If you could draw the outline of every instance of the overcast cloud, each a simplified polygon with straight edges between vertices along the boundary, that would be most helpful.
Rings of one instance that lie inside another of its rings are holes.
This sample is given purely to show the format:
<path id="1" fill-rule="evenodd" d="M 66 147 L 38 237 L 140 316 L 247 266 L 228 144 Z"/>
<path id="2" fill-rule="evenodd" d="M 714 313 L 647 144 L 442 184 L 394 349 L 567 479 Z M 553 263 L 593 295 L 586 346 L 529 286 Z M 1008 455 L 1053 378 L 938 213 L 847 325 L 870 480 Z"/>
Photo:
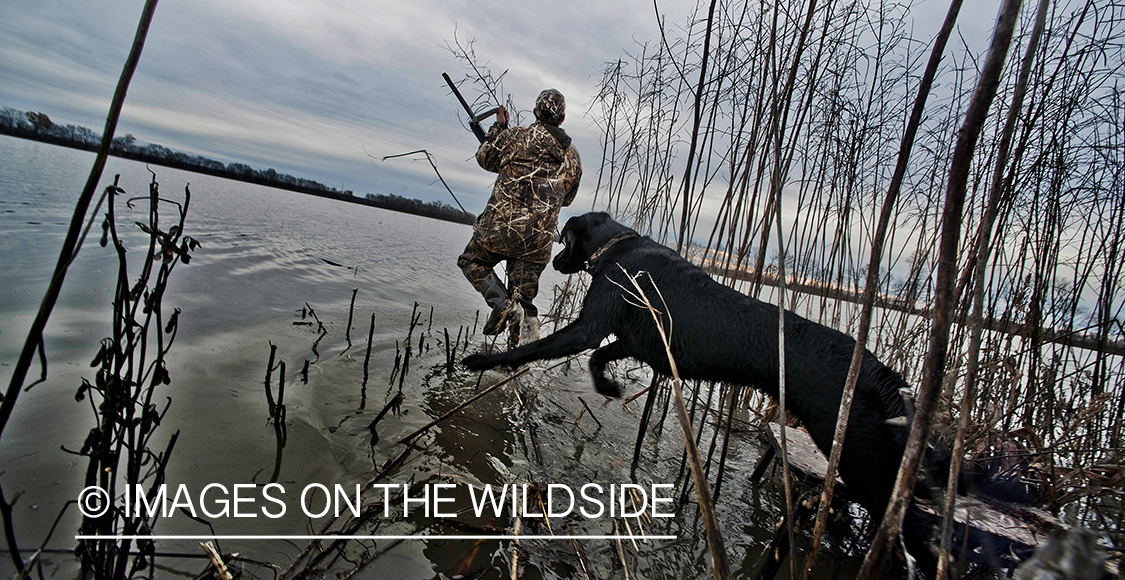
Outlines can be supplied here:
<path id="1" fill-rule="evenodd" d="M 392 2 L 350 0 L 162 0 L 158 8 L 116 132 L 151 142 L 221 160 L 313 179 L 362 194 L 380 193 L 453 203 L 425 161 L 370 159 L 425 148 L 434 155 L 441 172 L 470 212 L 482 210 L 493 179 L 471 160 L 477 141 L 460 123 L 461 109 L 442 82 L 442 71 L 460 79 L 464 69 L 446 46 L 455 39 L 475 41 L 476 55 L 496 72 L 508 70 L 504 85 L 526 117 L 540 89 L 555 86 L 568 97 L 568 117 L 564 126 L 573 137 L 591 175 L 600 157 L 597 131 L 582 114 L 593 97 L 603 64 L 640 43 L 658 38 L 654 5 L 648 0 L 531 2 L 409 0 Z M 144 1 L 0 0 L 0 105 L 47 113 L 56 123 L 72 123 L 100 130 Z M 979 0 L 962 11 L 964 37 L 986 44 L 997 1 Z M 927 40 L 935 33 L 948 3 L 930 0 L 916 9 L 915 38 Z M 658 7 L 670 25 L 685 24 L 694 6 L 693 0 L 663 0 Z M 575 210 L 587 211 L 595 180 L 585 180 Z"/>

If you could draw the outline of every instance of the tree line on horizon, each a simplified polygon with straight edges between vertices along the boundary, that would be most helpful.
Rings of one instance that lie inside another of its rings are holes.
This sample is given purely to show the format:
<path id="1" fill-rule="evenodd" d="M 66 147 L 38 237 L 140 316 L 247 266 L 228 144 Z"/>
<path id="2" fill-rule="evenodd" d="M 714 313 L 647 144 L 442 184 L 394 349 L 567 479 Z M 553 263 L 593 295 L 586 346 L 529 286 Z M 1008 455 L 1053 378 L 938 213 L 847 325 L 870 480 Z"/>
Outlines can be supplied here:
<path id="1" fill-rule="evenodd" d="M 458 223 L 472 224 L 476 216 L 438 201 L 425 201 L 389 194 L 368 193 L 358 197 L 353 190 L 341 190 L 315 181 L 278 172 L 272 168 L 258 170 L 242 163 L 234 162 L 227 164 L 217 160 L 173 150 L 159 144 L 139 142 L 132 134 L 114 137 L 110 153 L 115 156 L 200 173 L 288 190 Z M 43 112 L 22 111 L 4 106 L 0 111 L 0 133 L 83 150 L 96 151 L 102 139 L 101 134 L 84 126 L 56 124 Z"/>

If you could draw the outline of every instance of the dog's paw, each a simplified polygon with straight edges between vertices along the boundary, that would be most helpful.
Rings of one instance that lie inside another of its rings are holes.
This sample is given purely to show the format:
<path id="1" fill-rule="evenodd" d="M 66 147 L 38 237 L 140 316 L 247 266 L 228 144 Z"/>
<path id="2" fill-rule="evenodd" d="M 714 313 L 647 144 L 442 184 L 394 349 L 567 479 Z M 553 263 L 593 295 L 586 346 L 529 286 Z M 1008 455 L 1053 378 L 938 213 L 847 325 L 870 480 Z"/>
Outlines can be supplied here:
<path id="1" fill-rule="evenodd" d="M 482 371 L 492 368 L 496 364 L 490 359 L 494 358 L 488 355 L 475 354 L 462 358 L 462 364 L 469 369 L 473 371 Z"/>
<path id="2" fill-rule="evenodd" d="M 599 393 L 605 396 L 613 398 L 618 398 L 622 396 L 622 389 L 620 385 L 614 381 L 604 377 L 595 377 L 594 386 Z"/>

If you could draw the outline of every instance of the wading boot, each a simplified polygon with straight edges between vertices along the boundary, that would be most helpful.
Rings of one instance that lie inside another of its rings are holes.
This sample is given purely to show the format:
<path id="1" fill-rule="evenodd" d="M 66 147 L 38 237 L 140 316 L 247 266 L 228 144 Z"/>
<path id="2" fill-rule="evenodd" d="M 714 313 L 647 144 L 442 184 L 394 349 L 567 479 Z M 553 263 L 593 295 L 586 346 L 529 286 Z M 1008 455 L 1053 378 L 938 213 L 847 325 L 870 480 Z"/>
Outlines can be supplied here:
<path id="1" fill-rule="evenodd" d="M 523 345 L 540 339 L 540 325 L 537 317 L 533 316 L 524 316 L 520 325 L 520 338 L 519 343 Z"/>
<path id="2" fill-rule="evenodd" d="M 483 281 L 480 291 L 486 302 L 493 309 L 481 332 L 486 335 L 495 335 L 500 333 L 504 327 L 511 311 L 512 303 L 504 286 L 494 274 L 490 274 Z"/>

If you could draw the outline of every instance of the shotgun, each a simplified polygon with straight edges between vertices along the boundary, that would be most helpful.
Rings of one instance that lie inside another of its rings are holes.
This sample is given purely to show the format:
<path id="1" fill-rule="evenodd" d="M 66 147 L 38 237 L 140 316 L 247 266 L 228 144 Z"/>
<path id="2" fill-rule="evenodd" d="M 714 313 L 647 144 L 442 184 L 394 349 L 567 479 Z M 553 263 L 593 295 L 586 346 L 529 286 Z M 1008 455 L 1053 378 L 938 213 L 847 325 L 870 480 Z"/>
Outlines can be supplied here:
<path id="1" fill-rule="evenodd" d="M 494 114 L 499 110 L 499 107 L 492 108 L 478 115 L 473 112 L 470 106 L 461 95 L 453 81 L 447 74 L 443 72 L 442 76 L 469 116 L 469 127 L 477 138 L 479 142 L 483 143 L 485 139 L 486 134 L 480 124 L 481 121 Z"/>

